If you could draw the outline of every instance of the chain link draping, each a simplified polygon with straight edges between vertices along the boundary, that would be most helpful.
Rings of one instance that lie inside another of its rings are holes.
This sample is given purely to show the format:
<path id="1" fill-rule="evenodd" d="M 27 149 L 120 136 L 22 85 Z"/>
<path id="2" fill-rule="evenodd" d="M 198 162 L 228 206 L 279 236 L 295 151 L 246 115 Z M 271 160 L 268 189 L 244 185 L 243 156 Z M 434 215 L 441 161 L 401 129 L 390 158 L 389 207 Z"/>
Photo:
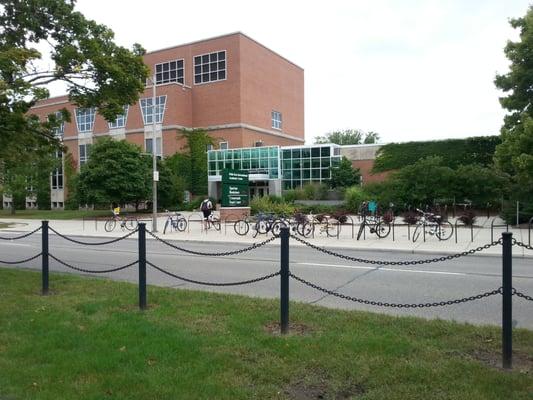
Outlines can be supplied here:
<path id="1" fill-rule="evenodd" d="M 402 261 L 393 261 L 371 260 L 344 255 L 318 246 L 308 242 L 296 236 L 291 235 L 292 238 L 305 245 L 318 251 L 332 256 L 351 261 L 375 265 L 405 266 L 408 265 L 418 265 L 451 260 L 470 255 L 488 249 L 501 243 L 501 240 L 495 241 L 491 243 L 472 249 L 458 253 L 448 255 L 429 259 Z"/>
<path id="2" fill-rule="evenodd" d="M 131 236 L 139 230 L 137 229 L 125 235 L 108 241 L 98 242 L 85 242 L 74 239 L 60 233 L 54 229 L 50 227 L 49 230 L 53 232 L 60 237 L 66 240 L 77 244 L 84 245 L 92 246 L 103 245 L 111 244 L 125 239 Z"/>
<path id="3" fill-rule="evenodd" d="M 187 278 L 177 275 L 161 268 L 148 261 L 146 263 L 155 269 L 167 275 L 180 280 L 191 283 L 200 285 L 209 286 L 235 286 L 255 283 L 261 281 L 269 279 L 276 276 L 280 274 L 280 271 L 271 274 L 248 280 L 233 282 L 214 282 L 200 281 Z"/>
<path id="4" fill-rule="evenodd" d="M 529 301 L 533 301 L 533 297 L 525 294 L 518 291 L 517 290 L 516 288 L 512 288 L 513 292 L 513 295 L 517 295 L 516 296 L 524 299 Z"/>
<path id="5" fill-rule="evenodd" d="M 240 254 L 259 248 L 277 239 L 277 237 L 275 236 L 264 241 L 259 243 L 255 243 L 248 247 L 241 249 L 232 251 L 224 252 L 202 252 L 186 249 L 173 244 L 159 237 L 150 231 L 146 232 L 160 242 L 168 246 L 180 251 L 191 254 L 195 255 L 210 256 L 228 256 Z"/>
<path id="6" fill-rule="evenodd" d="M 18 261 L 6 261 L 0 260 L 0 264 L 3 264 L 12 265 L 25 263 L 33 260 L 41 256 L 43 254 L 41 253 L 26 259 Z"/>
<path id="7" fill-rule="evenodd" d="M 104 270 L 91 270 L 78 267 L 74 266 L 63 261 L 57 258 L 51 254 L 49 254 L 49 256 L 60 264 L 68 268 L 78 271 L 86 273 L 91 273 L 98 274 L 115 272 L 126 269 L 138 263 L 138 260 L 135 260 L 135 261 L 123 266 Z"/>
<path id="8" fill-rule="evenodd" d="M 533 250 L 533 246 L 528 245 L 522 242 L 518 241 L 514 238 L 512 240 L 513 245 L 517 245 L 518 246 L 529 250 Z"/>
<path id="9" fill-rule="evenodd" d="M 13 240 L 17 240 L 25 238 L 30 236 L 42 229 L 42 226 L 39 226 L 39 227 L 32 231 L 25 234 L 13 237 L 0 237 L 0 240 L 10 241 Z"/>
<path id="10" fill-rule="evenodd" d="M 350 296 L 343 294 L 321 287 L 295 275 L 291 273 L 289 276 L 307 286 L 332 296 L 358 303 L 375 306 L 397 308 L 424 308 L 444 306 L 463 303 L 480 299 L 502 293 L 502 288 L 500 288 L 480 294 L 458 299 L 437 302 L 423 303 L 393 303 L 369 300 Z"/>

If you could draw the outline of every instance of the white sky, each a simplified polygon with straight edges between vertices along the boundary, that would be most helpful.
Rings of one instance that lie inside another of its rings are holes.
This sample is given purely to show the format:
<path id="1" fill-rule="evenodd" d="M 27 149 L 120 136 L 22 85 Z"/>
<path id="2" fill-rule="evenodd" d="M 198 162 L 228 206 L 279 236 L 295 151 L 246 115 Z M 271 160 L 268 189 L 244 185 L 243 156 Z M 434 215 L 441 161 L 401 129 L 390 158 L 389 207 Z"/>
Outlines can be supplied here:
<path id="1" fill-rule="evenodd" d="M 498 134 L 504 113 L 498 102 L 499 93 L 493 85 L 495 74 L 507 71 L 508 63 L 502 50 L 508 39 L 516 39 L 517 34 L 508 24 L 509 18 L 522 16 L 527 12 L 528 0 L 417 0 L 288 1 L 270 0 L 266 2 L 229 0 L 225 1 L 115 0 L 78 0 L 77 9 L 90 18 L 107 25 L 115 32 L 117 42 L 129 48 L 136 41 L 149 51 L 237 31 L 241 31 L 305 69 L 305 119 L 306 141 L 311 144 L 314 137 L 336 129 L 355 128 L 380 132 L 382 142 L 433 139 Z"/>

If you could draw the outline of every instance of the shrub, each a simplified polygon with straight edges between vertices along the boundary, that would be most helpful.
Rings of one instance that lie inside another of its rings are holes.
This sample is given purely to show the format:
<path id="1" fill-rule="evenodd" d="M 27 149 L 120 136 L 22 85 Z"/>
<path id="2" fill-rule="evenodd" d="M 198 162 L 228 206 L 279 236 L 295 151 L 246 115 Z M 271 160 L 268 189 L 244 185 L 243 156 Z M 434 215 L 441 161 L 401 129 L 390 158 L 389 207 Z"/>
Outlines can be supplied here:
<path id="1" fill-rule="evenodd" d="M 319 205 L 298 205 L 297 211 L 306 214 L 326 214 L 331 215 L 337 211 L 338 207 L 334 206 L 324 205 L 317 204 Z"/>
<path id="2" fill-rule="evenodd" d="M 473 226 L 477 217 L 476 216 L 475 212 L 471 210 L 466 210 L 462 212 L 462 213 L 458 218 L 462 223 L 468 226 Z"/>
<path id="3" fill-rule="evenodd" d="M 295 207 L 291 204 L 287 203 L 282 200 L 276 203 L 271 200 L 269 196 L 259 197 L 259 196 L 253 198 L 250 203 L 251 211 L 252 214 L 256 214 L 260 212 L 274 213 L 280 215 L 292 215 L 295 211 Z"/>
<path id="4" fill-rule="evenodd" d="M 309 183 L 300 188 L 300 192 L 296 192 L 297 195 L 303 197 L 300 199 L 311 200 L 323 200 L 327 198 L 328 188 L 327 184 L 321 183 Z"/>
<path id="5" fill-rule="evenodd" d="M 357 213 L 359 209 L 361 203 L 367 198 L 367 194 L 363 190 L 363 189 L 357 186 L 354 186 L 347 189 L 345 193 L 345 207 L 351 212 Z"/>
<path id="6" fill-rule="evenodd" d="M 419 219 L 419 215 L 417 212 L 413 211 L 408 211 L 403 214 L 403 221 L 408 224 L 413 225 L 417 223 Z"/>

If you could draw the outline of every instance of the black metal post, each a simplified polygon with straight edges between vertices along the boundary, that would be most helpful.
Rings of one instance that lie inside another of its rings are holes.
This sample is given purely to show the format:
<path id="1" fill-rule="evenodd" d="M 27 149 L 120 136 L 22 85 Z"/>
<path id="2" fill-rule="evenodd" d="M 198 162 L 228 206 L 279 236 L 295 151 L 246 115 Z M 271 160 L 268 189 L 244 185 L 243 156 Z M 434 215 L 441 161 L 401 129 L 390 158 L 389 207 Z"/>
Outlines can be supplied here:
<path id="1" fill-rule="evenodd" d="M 512 369 L 512 233 L 506 232 L 502 233 L 503 245 L 503 249 L 502 253 L 503 257 L 502 262 L 502 286 L 503 290 L 502 295 L 502 359 L 503 368 L 508 369 Z"/>
<path id="2" fill-rule="evenodd" d="M 48 221 L 42 221 L 42 257 L 42 295 L 49 295 L 49 248 Z"/>
<path id="3" fill-rule="evenodd" d="M 281 251 L 280 258 L 281 265 L 280 278 L 280 286 L 281 290 L 280 297 L 280 305 L 281 309 L 280 322 L 281 334 L 287 334 L 289 331 L 289 259 L 289 229 L 286 227 L 282 227 L 280 235 L 281 240 L 280 251 Z"/>
<path id="4" fill-rule="evenodd" d="M 147 307 L 146 292 L 146 224 L 141 222 L 138 226 L 138 250 L 139 262 L 138 260 L 139 268 L 139 308 L 144 311 Z"/>

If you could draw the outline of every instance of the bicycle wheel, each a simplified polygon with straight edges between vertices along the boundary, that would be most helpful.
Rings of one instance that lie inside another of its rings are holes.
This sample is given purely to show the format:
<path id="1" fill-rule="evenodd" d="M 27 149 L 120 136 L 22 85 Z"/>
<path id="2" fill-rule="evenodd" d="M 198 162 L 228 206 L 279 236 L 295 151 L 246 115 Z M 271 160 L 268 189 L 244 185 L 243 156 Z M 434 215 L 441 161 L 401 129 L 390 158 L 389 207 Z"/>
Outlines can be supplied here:
<path id="1" fill-rule="evenodd" d="M 391 225 L 390 224 L 383 221 L 381 221 L 376 225 L 375 232 L 379 238 L 384 238 L 388 236 L 389 234 L 391 229 Z"/>
<path id="2" fill-rule="evenodd" d="M 308 222 L 299 225 L 299 234 L 304 237 L 308 238 L 309 237 L 313 234 L 314 230 L 314 226 L 312 223 Z"/>
<path id="3" fill-rule="evenodd" d="M 170 223 L 170 219 L 167 219 L 164 226 L 163 234 L 166 234 L 166 232 L 168 228 Z"/>
<path id="4" fill-rule="evenodd" d="M 257 232 L 261 234 L 266 234 L 268 230 L 269 226 L 269 225 L 267 222 L 267 221 L 262 220 L 257 222 L 256 227 Z"/>
<path id="5" fill-rule="evenodd" d="M 335 237 L 339 235 L 340 233 L 340 229 L 341 227 L 339 222 L 337 221 L 334 222 L 328 221 L 326 223 L 326 232 L 328 237 Z"/>
<path id="6" fill-rule="evenodd" d="M 221 227 L 220 220 L 219 221 L 218 217 L 212 217 L 211 221 L 210 222 L 214 228 L 218 231 L 220 231 Z"/>
<path id="7" fill-rule="evenodd" d="M 281 228 L 287 226 L 284 221 L 278 221 L 280 220 L 273 222 L 271 229 L 272 234 L 277 237 L 279 236 L 281 232 Z"/>
<path id="8" fill-rule="evenodd" d="M 116 220 L 112 219 L 108 220 L 107 220 L 104 226 L 105 231 L 110 232 L 114 230 L 116 225 Z"/>
<path id="9" fill-rule="evenodd" d="M 361 223 L 357 236 L 357 240 L 360 240 L 361 237 L 365 228 L 366 223 L 363 220 L 363 223 Z"/>
<path id="10" fill-rule="evenodd" d="M 421 233 L 421 229 L 425 229 L 421 226 L 423 225 L 418 224 L 417 226 L 416 224 L 415 230 L 413 232 L 412 238 L 413 242 L 416 242 L 419 237 Z"/>
<path id="11" fill-rule="evenodd" d="M 125 222 L 125 226 L 127 230 L 132 231 L 136 229 L 138 225 L 138 222 L 136 218 L 134 217 L 126 217 Z"/>
<path id="12" fill-rule="evenodd" d="M 439 240 L 447 240 L 452 236 L 453 230 L 453 226 L 450 222 L 446 221 L 444 221 L 438 226 L 436 231 L 436 235 Z"/>
<path id="13" fill-rule="evenodd" d="M 186 219 L 182 217 L 177 220 L 176 227 L 178 231 L 183 232 L 187 227 L 187 221 Z"/>
<path id="14" fill-rule="evenodd" d="M 243 236 L 247 234 L 249 230 L 249 225 L 247 221 L 245 220 L 239 220 L 234 223 L 234 230 L 238 235 Z"/>

